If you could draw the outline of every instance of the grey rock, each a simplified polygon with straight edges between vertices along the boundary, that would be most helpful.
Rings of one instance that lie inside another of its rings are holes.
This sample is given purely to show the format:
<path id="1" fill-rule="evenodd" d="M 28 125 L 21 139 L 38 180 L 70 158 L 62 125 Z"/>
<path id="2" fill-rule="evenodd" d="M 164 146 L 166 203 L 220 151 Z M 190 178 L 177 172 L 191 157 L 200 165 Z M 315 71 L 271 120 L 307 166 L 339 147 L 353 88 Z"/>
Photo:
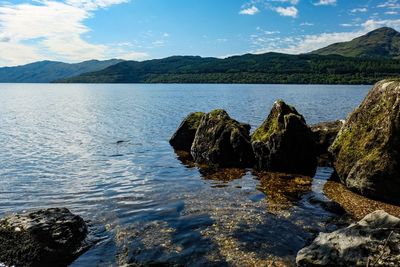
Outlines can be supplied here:
<path id="1" fill-rule="evenodd" d="M 389 214 L 384 211 L 380 210 L 369 214 L 359 221 L 345 228 L 329 233 L 320 233 L 310 246 L 306 247 L 299 251 L 296 258 L 296 262 L 298 266 L 391 266 L 399 266 L 400 262 L 400 219 Z"/>
<path id="2" fill-rule="evenodd" d="M 334 141 L 337 135 L 344 123 L 344 121 L 340 120 L 335 120 L 337 121 L 323 122 L 311 126 L 311 131 L 312 131 L 316 146 L 316 151 L 318 158 L 318 166 L 332 166 L 333 158 L 331 154 L 328 150 Z"/>

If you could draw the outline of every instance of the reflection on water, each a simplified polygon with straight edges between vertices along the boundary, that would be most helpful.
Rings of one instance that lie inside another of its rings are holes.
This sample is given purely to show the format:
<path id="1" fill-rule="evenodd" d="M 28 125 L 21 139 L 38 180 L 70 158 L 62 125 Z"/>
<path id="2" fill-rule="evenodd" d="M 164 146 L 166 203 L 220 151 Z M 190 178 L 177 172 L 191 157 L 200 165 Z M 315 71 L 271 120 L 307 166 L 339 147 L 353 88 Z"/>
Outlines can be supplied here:
<path id="1" fill-rule="evenodd" d="M 64 206 L 90 221 L 91 238 L 98 243 L 74 262 L 72 266 L 113 266 L 128 263 L 167 263 L 181 265 L 224 265 L 247 266 L 275 264 L 293 264 L 295 254 L 317 231 L 335 228 L 331 221 L 335 215 L 316 202 L 325 201 L 322 188 L 332 171 L 328 168 L 319 168 L 310 186 L 309 179 L 289 179 L 276 174 L 254 174 L 252 170 L 232 169 L 214 170 L 195 165 L 183 155 L 175 154 L 168 141 L 182 119 L 192 111 L 207 111 L 217 108 L 225 108 L 234 119 L 252 124 L 253 129 L 265 119 L 274 101 L 280 98 L 293 105 L 303 114 L 309 123 L 340 119 L 360 103 L 370 86 L 246 85 L 105 85 L 1 84 L 0 92 L 0 215 L 29 209 Z"/>

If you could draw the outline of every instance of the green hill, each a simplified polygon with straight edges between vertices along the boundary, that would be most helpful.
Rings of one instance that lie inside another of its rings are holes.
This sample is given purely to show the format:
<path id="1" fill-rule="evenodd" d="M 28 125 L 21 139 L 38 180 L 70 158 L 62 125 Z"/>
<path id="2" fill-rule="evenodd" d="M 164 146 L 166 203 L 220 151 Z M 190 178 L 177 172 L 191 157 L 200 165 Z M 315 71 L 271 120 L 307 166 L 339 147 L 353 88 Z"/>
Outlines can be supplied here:
<path id="1" fill-rule="evenodd" d="M 79 75 L 83 73 L 101 70 L 115 64 L 122 62 L 122 60 L 114 59 L 102 61 L 93 60 L 81 62 L 82 63 L 71 64 L 53 61 L 42 61 L 20 66 L 12 67 L 4 67 L 0 68 L 0 82 L 17 83 L 47 83 L 59 79 L 71 77 Z"/>
<path id="2" fill-rule="evenodd" d="M 336 43 L 321 49 L 311 52 L 313 54 L 326 55 L 330 55 L 334 54 L 339 55 L 350 57 L 377 58 L 396 58 L 400 59 L 400 33 L 393 29 L 388 27 L 384 27 L 375 30 L 353 40 L 348 42 Z"/>
<path id="3" fill-rule="evenodd" d="M 391 59 L 363 58 L 353 58 L 334 55 L 325 56 L 309 54 L 299 55 L 291 55 L 275 53 L 267 53 L 259 55 L 248 54 L 224 59 L 187 56 L 178 56 L 162 59 L 139 62 L 129 61 L 122 62 L 100 71 L 82 74 L 73 78 L 58 80 L 58 82 L 78 83 L 292 83 L 347 84 L 371 84 L 385 78 L 400 77 L 400 67 L 399 60 Z"/>

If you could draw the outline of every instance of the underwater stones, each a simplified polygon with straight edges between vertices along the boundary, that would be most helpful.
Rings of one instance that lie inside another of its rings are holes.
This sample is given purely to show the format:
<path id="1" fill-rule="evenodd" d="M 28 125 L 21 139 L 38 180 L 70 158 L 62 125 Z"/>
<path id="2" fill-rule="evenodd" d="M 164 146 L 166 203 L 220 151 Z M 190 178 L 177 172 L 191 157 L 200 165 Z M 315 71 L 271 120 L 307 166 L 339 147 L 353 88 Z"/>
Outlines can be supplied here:
<path id="1" fill-rule="evenodd" d="M 191 149 L 191 153 L 196 163 L 212 165 L 218 167 L 246 167 L 251 165 L 253 161 L 253 153 L 250 141 L 249 131 L 250 127 L 249 125 L 240 123 L 235 120 L 231 119 L 226 111 L 219 109 L 206 114 L 201 119 Z"/>
<path id="2" fill-rule="evenodd" d="M 382 210 L 378 210 L 367 215 L 362 220 L 347 227 L 330 233 L 320 233 L 316 239 L 308 246 L 299 251 L 296 258 L 296 262 L 298 266 L 398 266 L 400 259 L 400 219 L 389 214 Z"/>
<path id="3" fill-rule="evenodd" d="M 16 214 L 0 219 L 0 263 L 12 266 L 64 266 L 71 262 L 77 255 L 82 247 L 82 242 L 85 238 L 87 234 L 87 226 L 82 218 L 73 214 L 66 208 L 53 208 L 36 211 L 31 213 Z"/>
<path id="4" fill-rule="evenodd" d="M 344 123 L 344 121 L 336 120 L 337 121 L 323 122 L 313 125 L 310 127 L 313 134 L 314 139 L 316 146 L 316 151 L 318 158 L 318 166 L 332 166 L 332 156 L 328 149 L 331 146 Z"/>
<path id="5" fill-rule="evenodd" d="M 201 112 L 195 112 L 191 113 L 183 120 L 178 128 L 169 141 L 170 144 L 177 150 L 190 151 L 197 129 L 200 123 L 200 121 L 202 117 L 205 113 Z"/>
<path id="6" fill-rule="evenodd" d="M 255 157 L 256 168 L 260 170 L 301 174 L 313 176 L 315 172 L 317 164 L 317 160 L 315 150 L 315 145 L 312 133 L 309 127 L 307 126 L 303 116 L 298 113 L 294 107 L 287 105 L 282 99 L 275 102 L 269 115 L 259 128 L 252 134 L 251 139 Z"/>
<path id="7" fill-rule="evenodd" d="M 334 166 L 341 181 L 344 184 L 350 189 L 363 195 L 391 202 L 400 203 L 400 80 L 385 80 L 376 84 L 358 108 L 351 113 L 344 125 L 339 132 L 330 150 L 334 156 Z"/>

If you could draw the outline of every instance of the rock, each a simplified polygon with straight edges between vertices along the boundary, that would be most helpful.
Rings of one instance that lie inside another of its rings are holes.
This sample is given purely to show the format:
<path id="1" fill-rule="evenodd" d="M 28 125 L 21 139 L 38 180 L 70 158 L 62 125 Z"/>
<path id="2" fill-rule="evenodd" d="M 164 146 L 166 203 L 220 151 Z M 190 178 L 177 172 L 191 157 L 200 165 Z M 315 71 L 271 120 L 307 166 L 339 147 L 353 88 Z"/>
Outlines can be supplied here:
<path id="1" fill-rule="evenodd" d="M 317 164 L 317 160 L 315 150 L 315 146 L 311 130 L 307 125 L 302 115 L 299 114 L 294 107 L 288 105 L 281 100 L 277 100 L 274 104 L 272 109 L 268 117 L 256 131 L 251 135 L 252 144 L 255 156 L 256 166 L 259 170 L 290 173 L 302 174 L 311 176 L 315 174 Z"/>
<path id="2" fill-rule="evenodd" d="M 358 108 L 351 113 L 335 140 L 330 149 L 334 157 L 334 165 L 341 182 L 350 189 L 363 195 L 391 202 L 400 203 L 400 80 L 396 81 L 392 80 L 385 80 L 376 84 Z"/>
<path id="3" fill-rule="evenodd" d="M 328 149 L 331 146 L 344 123 L 344 121 L 339 120 L 335 121 L 327 122 L 323 122 L 310 126 L 316 146 L 316 151 L 318 159 L 318 166 L 332 166 L 333 157 L 332 156 Z"/>
<path id="4" fill-rule="evenodd" d="M 11 215 L 0 220 L 0 263 L 12 266 L 65 266 L 71 262 L 77 255 L 82 247 L 82 242 L 85 238 L 87 234 L 87 226 L 82 218 L 73 214 L 66 208 L 53 208 L 29 213 Z"/>
<path id="5" fill-rule="evenodd" d="M 193 144 L 191 148 L 191 153 L 194 159 L 198 163 L 202 163 L 218 167 L 246 167 L 251 165 L 253 161 L 253 153 L 250 141 L 249 131 L 250 127 L 249 125 L 240 123 L 230 118 L 226 111 L 222 110 L 215 110 L 203 116 L 198 127 Z"/>
<path id="6" fill-rule="evenodd" d="M 400 219 L 389 214 L 384 211 L 380 210 L 369 214 L 360 221 L 345 228 L 329 233 L 320 233 L 310 246 L 306 247 L 299 251 L 296 258 L 296 262 L 298 266 L 391 266 L 398 266 L 400 261 Z"/>
<path id="7" fill-rule="evenodd" d="M 190 151 L 195 135 L 201 119 L 205 113 L 201 112 L 193 112 L 195 113 L 190 113 L 182 122 L 175 133 L 173 135 L 169 141 L 170 144 L 177 150 Z"/>

